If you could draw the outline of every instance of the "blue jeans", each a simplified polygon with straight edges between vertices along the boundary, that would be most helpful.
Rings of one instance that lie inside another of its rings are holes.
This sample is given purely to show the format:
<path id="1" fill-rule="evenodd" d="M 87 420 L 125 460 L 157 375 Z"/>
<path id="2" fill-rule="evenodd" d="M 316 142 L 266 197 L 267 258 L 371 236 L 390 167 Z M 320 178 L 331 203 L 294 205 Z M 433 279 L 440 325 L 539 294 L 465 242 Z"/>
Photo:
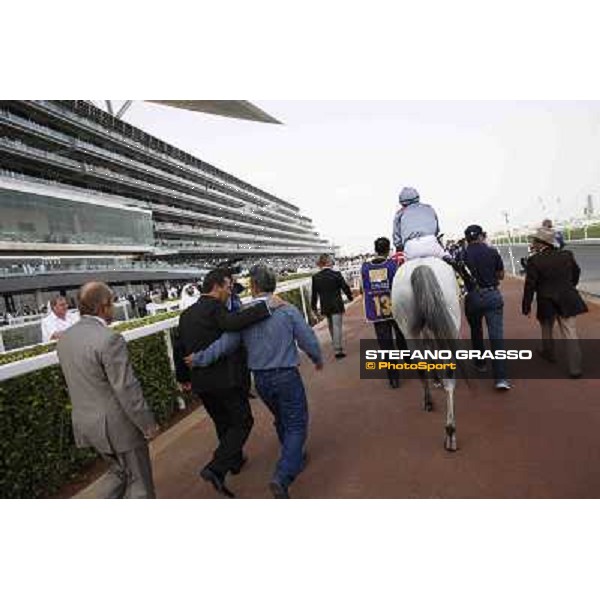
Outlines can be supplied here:
<path id="1" fill-rule="evenodd" d="M 504 349 L 503 326 L 503 297 L 498 289 L 483 289 L 483 290 L 469 292 L 465 301 L 465 313 L 470 326 L 472 347 L 476 350 L 484 351 L 483 327 L 482 322 L 485 318 L 492 351 Z M 492 360 L 494 379 L 498 381 L 507 378 L 506 360 Z"/>
<path id="2" fill-rule="evenodd" d="M 302 470 L 303 464 L 304 446 L 307 438 L 308 422 L 308 409 L 304 386 L 298 368 L 282 368 L 276 369 L 254 371 L 254 378 L 257 391 L 260 396 L 274 417 L 274 423 L 281 446 L 281 454 L 274 473 L 273 479 L 287 487 Z"/>

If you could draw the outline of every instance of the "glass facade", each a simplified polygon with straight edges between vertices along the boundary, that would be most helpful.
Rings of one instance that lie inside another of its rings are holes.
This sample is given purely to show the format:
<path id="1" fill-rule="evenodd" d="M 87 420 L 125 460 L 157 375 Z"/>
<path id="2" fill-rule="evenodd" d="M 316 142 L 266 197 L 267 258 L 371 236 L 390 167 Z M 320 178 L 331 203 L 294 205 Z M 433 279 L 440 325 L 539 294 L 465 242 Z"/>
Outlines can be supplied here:
<path id="1" fill-rule="evenodd" d="M 153 228 L 151 214 L 113 207 L 77 202 L 65 199 L 4 189 L 0 189 L 0 242 L 113 245 L 134 246 L 153 246 Z"/>

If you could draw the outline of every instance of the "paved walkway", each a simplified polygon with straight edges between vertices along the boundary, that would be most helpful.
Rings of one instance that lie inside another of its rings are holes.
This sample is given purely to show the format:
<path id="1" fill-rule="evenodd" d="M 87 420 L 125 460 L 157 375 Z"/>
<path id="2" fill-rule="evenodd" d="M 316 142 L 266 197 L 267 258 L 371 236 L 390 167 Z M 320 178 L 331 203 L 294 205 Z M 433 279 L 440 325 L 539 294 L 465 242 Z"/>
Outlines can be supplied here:
<path id="1" fill-rule="evenodd" d="M 310 403 L 309 465 L 290 490 L 294 498 L 600 498 L 600 380 L 557 381 L 516 381 L 512 392 L 497 393 L 488 381 L 474 381 L 471 391 L 460 383 L 457 389 L 458 452 L 450 455 L 443 450 L 444 392 L 434 391 L 435 412 L 426 414 L 421 408 L 421 390 L 418 380 L 405 381 L 398 391 L 389 388 L 386 381 L 359 380 L 359 339 L 373 336 L 371 327 L 364 322 L 360 301 L 349 307 L 345 323 L 348 358 L 336 363 L 326 331 L 320 326 L 317 333 L 323 341 L 326 358 L 326 368 L 318 374 L 305 359 L 302 368 Z M 208 460 L 215 443 L 214 427 L 200 409 L 153 442 L 154 469 L 159 498 L 217 498 L 211 487 L 198 478 L 198 468 Z M 269 498 L 267 484 L 279 451 L 268 413 L 258 399 L 252 403 L 256 423 L 246 448 L 250 461 L 240 475 L 228 478 L 230 486 L 240 498 Z M 520 316 L 521 281 L 509 280 L 503 285 L 506 301 L 506 338 L 527 338 L 538 336 L 537 322 Z M 578 320 L 582 337 L 600 338 L 600 307 L 590 304 L 590 313 Z M 79 496 L 93 496 L 93 485 Z"/>

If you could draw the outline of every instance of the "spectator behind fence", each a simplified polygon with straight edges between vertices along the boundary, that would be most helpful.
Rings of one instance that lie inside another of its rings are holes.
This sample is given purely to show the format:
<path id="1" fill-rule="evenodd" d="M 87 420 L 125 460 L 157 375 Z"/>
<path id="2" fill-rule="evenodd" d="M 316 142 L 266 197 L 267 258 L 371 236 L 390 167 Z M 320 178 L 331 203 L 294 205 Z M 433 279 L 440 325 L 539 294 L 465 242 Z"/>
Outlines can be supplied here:
<path id="1" fill-rule="evenodd" d="M 142 292 L 144 293 L 139 293 L 136 297 L 136 307 L 139 317 L 146 317 L 148 313 L 146 308 L 148 303 L 146 292 Z"/>
<path id="2" fill-rule="evenodd" d="M 190 283 L 184 286 L 181 292 L 180 300 L 180 304 L 179 308 L 183 311 L 192 305 L 197 301 L 200 296 L 200 293 L 195 285 Z"/>
<path id="3" fill-rule="evenodd" d="M 102 485 L 101 498 L 155 498 L 155 493 L 148 447 L 148 441 L 157 435 L 158 428 L 151 410 L 144 398 L 140 384 L 134 374 L 125 340 L 122 335 L 106 326 L 113 320 L 114 307 L 112 290 L 103 283 L 93 282 L 84 285 L 79 292 L 80 321 L 62 335 L 57 346 L 59 361 L 67 383 L 72 405 L 72 418 L 75 441 L 78 447 L 93 447 L 110 465 Z"/>
<path id="4" fill-rule="evenodd" d="M 534 253 L 527 261 L 522 307 L 523 314 L 529 317 L 534 296 L 537 296 L 537 318 L 540 324 L 542 336 L 542 357 L 550 362 L 556 362 L 553 334 L 553 326 L 556 321 L 566 343 L 568 367 L 570 376 L 576 378 L 582 376 L 582 355 L 576 328 L 576 316 L 589 310 L 576 288 L 580 274 L 580 269 L 572 253 L 567 250 L 561 250 L 556 247 L 555 231 L 541 227 L 532 237 L 532 246 Z"/>
<path id="5" fill-rule="evenodd" d="M 327 318 L 330 333 L 336 358 L 340 359 L 346 356 L 343 350 L 343 316 L 345 309 L 341 293 L 343 291 L 350 302 L 353 298 L 351 290 L 340 272 L 333 270 L 333 259 L 328 255 L 323 253 L 318 260 L 319 272 L 312 277 L 312 292 L 311 307 L 314 314 L 318 313 L 317 304 L 320 303 L 320 313 Z"/>
<path id="6" fill-rule="evenodd" d="M 275 427 L 281 446 L 281 453 L 269 486 L 274 498 L 289 498 L 288 488 L 304 468 L 306 460 L 305 447 L 308 428 L 308 410 L 305 389 L 298 369 L 299 355 L 296 344 L 308 355 L 319 371 L 323 366 L 320 347 L 315 334 L 297 308 L 289 304 L 275 306 L 270 318 L 245 329 L 241 334 L 225 334 L 206 349 L 186 358 L 188 364 L 198 367 L 204 367 L 237 350 L 242 341 L 248 352 L 248 366 L 253 371 L 257 392 L 275 418 Z M 271 303 L 276 286 L 276 276 L 271 268 L 258 264 L 250 269 L 251 292 L 254 298 L 264 298 Z"/>
<path id="7" fill-rule="evenodd" d="M 78 316 L 68 312 L 69 307 L 67 298 L 63 296 L 57 295 L 50 300 L 50 310 L 47 316 L 43 318 L 41 323 L 42 333 L 42 342 L 47 343 L 51 341 L 58 340 L 63 334 L 63 333 L 78 321 Z"/>
<path id="8" fill-rule="evenodd" d="M 204 369 L 192 369 L 190 374 L 192 391 L 201 399 L 207 412 L 214 423 L 219 443 L 211 460 L 201 469 L 200 476 L 214 487 L 223 496 L 233 498 L 234 494 L 225 484 L 228 473 L 238 474 L 244 463 L 243 448 L 253 426 L 253 419 L 248 399 L 248 369 L 244 353 L 239 349 Z M 199 299 L 181 314 L 179 322 L 179 346 L 184 356 L 207 348 L 226 331 L 236 332 L 271 315 L 265 301 L 236 313 L 229 312 L 226 307 L 232 291 L 232 281 L 229 271 L 224 269 L 215 269 L 204 276 L 202 284 L 202 293 Z M 185 385 L 186 373 L 178 369 L 178 382 Z"/>

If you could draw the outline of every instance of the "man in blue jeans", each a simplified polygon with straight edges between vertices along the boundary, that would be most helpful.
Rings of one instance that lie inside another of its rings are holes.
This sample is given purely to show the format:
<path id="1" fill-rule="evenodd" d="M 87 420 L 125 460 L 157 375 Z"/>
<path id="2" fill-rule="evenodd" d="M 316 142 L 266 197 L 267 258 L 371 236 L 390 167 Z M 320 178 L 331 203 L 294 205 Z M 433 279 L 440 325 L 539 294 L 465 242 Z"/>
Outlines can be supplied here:
<path id="1" fill-rule="evenodd" d="M 465 238 L 468 244 L 463 255 L 463 259 L 471 274 L 471 278 L 465 282 L 467 289 L 467 295 L 465 299 L 465 313 L 471 329 L 471 340 L 473 349 L 483 351 L 484 345 L 482 320 L 485 319 L 492 350 L 499 350 L 504 348 L 503 328 L 503 298 L 498 288 L 500 282 L 504 277 L 504 269 L 503 262 L 497 250 L 488 246 L 485 242 L 485 233 L 479 225 L 471 225 L 465 229 Z M 506 365 L 506 360 L 492 360 L 495 389 L 505 391 L 510 389 L 511 385 L 507 378 Z M 480 373 L 486 370 L 485 361 L 475 361 L 475 366 Z"/>
<path id="2" fill-rule="evenodd" d="M 286 304 L 272 309 L 271 317 L 238 333 L 225 333 L 207 348 L 186 357 L 186 362 L 193 368 L 205 367 L 234 351 L 242 343 L 246 347 L 249 367 L 253 373 L 257 392 L 273 415 L 275 427 L 281 446 L 281 454 L 269 486 L 274 498 L 289 498 L 289 486 L 303 469 L 305 462 L 305 445 L 308 427 L 308 407 L 302 379 L 298 370 L 299 356 L 296 344 L 310 357 L 317 370 L 321 370 L 323 365 L 321 350 L 315 334 L 296 307 Z M 250 268 L 250 288 L 254 298 L 270 297 L 276 289 L 276 275 L 270 268 L 260 264 Z"/>

